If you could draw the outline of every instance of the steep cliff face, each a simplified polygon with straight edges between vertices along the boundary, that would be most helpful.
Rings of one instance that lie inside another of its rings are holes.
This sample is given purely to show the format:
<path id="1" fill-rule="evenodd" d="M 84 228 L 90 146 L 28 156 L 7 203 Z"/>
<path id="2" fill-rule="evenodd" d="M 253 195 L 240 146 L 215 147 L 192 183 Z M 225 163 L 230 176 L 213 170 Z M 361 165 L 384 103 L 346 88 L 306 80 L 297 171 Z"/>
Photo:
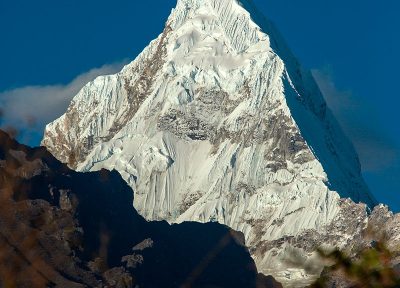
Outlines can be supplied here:
<path id="1" fill-rule="evenodd" d="M 133 192 L 116 171 L 111 172 L 104 170 L 96 172 L 81 173 L 73 171 L 59 162 L 43 148 L 32 149 L 19 144 L 0 131 L 0 287 L 118 287 L 122 288 L 137 287 L 241 287 L 267 288 L 282 287 L 273 278 L 258 274 L 253 260 L 244 245 L 243 235 L 217 223 L 189 223 L 170 225 L 166 222 L 148 222 L 131 207 Z"/>
<path id="2" fill-rule="evenodd" d="M 310 73 L 302 69 L 270 22 L 258 13 L 250 1 L 224 0 L 179 0 L 160 36 L 118 74 L 98 78 L 85 86 L 73 100 L 66 113 L 48 126 L 42 143 L 60 160 L 81 171 L 94 171 L 104 168 L 118 170 L 135 192 L 134 205 L 141 215 L 150 220 L 220 222 L 243 232 L 259 269 L 267 273 L 271 273 L 288 283 L 311 278 L 301 267 L 293 266 L 285 258 L 289 250 L 299 250 L 306 262 L 312 255 L 311 242 L 343 246 L 362 230 L 366 217 L 366 207 L 340 198 L 350 198 L 356 202 L 362 202 L 372 207 L 376 204 L 360 174 L 360 167 L 356 153 L 335 121 Z"/>

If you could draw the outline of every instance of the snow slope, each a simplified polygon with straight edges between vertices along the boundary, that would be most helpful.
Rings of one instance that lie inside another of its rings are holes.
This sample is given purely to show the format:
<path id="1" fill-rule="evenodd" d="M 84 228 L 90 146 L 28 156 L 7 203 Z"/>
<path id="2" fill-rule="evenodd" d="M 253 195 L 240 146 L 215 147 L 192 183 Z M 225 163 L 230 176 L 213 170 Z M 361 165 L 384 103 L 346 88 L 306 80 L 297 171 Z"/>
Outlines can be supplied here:
<path id="1" fill-rule="evenodd" d="M 100 77 L 85 86 L 76 96 L 63 116 L 47 126 L 42 143 L 60 160 L 81 171 L 91 171 L 103 168 L 118 170 L 135 192 L 134 206 L 147 220 L 164 219 L 170 222 L 197 221 L 203 222 L 218 221 L 244 233 L 259 270 L 273 275 L 290 286 L 294 283 L 307 283 L 312 277 L 300 267 L 286 260 L 289 251 L 297 250 L 306 262 L 313 257 L 312 244 L 346 245 L 366 224 L 366 206 L 342 198 L 350 198 L 356 202 L 362 202 L 372 207 L 376 204 L 360 174 L 360 166 L 357 155 L 330 112 L 311 74 L 303 70 L 271 23 L 258 13 L 250 1 L 224 0 L 178 0 L 160 36 L 149 44 L 138 57 L 118 74 Z"/>

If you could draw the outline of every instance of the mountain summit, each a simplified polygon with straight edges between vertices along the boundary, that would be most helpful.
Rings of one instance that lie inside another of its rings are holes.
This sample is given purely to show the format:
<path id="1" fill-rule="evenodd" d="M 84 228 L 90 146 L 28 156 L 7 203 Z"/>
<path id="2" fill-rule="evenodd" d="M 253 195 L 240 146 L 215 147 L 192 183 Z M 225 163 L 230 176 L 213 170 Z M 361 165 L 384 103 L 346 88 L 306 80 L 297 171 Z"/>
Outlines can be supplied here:
<path id="1" fill-rule="evenodd" d="M 345 246 L 364 228 L 366 220 L 366 205 L 354 203 L 361 202 L 372 208 L 376 203 L 361 177 L 359 161 L 352 145 L 345 136 L 328 108 L 310 72 L 303 70 L 271 23 L 258 12 L 250 1 L 222 0 L 179 0 L 168 19 L 161 35 L 149 44 L 136 59 L 117 74 L 99 77 L 85 86 L 75 97 L 64 115 L 46 127 L 43 144 L 60 160 L 81 171 L 94 171 L 103 168 L 118 170 L 135 192 L 134 205 L 140 214 L 149 220 L 163 219 L 172 222 L 195 221 L 203 222 L 216 221 L 243 232 L 259 270 L 289 284 L 311 278 L 302 268 L 284 259 L 291 250 L 300 253 L 306 263 L 315 247 L 322 244 Z"/>

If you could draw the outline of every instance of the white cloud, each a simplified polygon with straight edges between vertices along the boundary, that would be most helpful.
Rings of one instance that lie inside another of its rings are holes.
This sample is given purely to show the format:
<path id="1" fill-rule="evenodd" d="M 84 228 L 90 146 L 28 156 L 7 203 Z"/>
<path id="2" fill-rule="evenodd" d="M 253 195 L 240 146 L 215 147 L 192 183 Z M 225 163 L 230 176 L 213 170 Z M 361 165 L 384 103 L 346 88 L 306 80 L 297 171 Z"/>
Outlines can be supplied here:
<path id="1" fill-rule="evenodd" d="M 34 132 L 37 134 L 42 132 L 46 124 L 54 120 L 63 114 L 66 110 L 71 100 L 85 84 L 93 80 L 98 76 L 102 75 L 113 74 L 121 70 L 127 61 L 121 61 L 121 62 L 105 65 L 99 68 L 95 68 L 78 76 L 71 82 L 65 85 L 32 86 L 28 86 L 2 92 L 0 92 L 0 112 L 2 118 L 0 124 L 2 127 L 11 126 L 16 128 L 24 133 Z"/>
<path id="2" fill-rule="evenodd" d="M 377 113 L 374 113 L 374 109 L 370 103 L 364 99 L 357 97 L 350 91 L 342 91 L 337 88 L 332 78 L 332 74 L 329 69 L 314 69 L 312 73 L 320 88 L 324 96 L 329 107 L 341 125 L 344 131 L 353 143 L 359 155 L 363 171 L 376 171 L 387 168 L 395 161 L 399 154 L 396 146 L 387 135 L 384 134 L 378 125 L 379 121 L 376 117 Z"/>

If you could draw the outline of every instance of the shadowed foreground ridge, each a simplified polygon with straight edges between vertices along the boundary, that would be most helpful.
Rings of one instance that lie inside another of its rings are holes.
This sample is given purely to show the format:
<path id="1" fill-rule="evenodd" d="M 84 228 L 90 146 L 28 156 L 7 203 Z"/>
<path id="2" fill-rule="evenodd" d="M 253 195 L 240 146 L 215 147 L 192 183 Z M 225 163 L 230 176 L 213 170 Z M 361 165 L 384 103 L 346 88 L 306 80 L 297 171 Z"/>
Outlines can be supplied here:
<path id="1" fill-rule="evenodd" d="M 219 224 L 184 223 L 177 225 L 170 225 L 166 222 L 147 222 L 132 208 L 133 192 L 116 171 L 102 171 L 90 173 L 81 173 L 75 172 L 59 162 L 44 148 L 30 148 L 10 139 L 6 133 L 0 132 L 0 287 L 133 287 L 137 286 L 142 287 L 281 287 L 272 278 L 257 273 L 255 265 L 243 243 L 243 235 Z"/>

